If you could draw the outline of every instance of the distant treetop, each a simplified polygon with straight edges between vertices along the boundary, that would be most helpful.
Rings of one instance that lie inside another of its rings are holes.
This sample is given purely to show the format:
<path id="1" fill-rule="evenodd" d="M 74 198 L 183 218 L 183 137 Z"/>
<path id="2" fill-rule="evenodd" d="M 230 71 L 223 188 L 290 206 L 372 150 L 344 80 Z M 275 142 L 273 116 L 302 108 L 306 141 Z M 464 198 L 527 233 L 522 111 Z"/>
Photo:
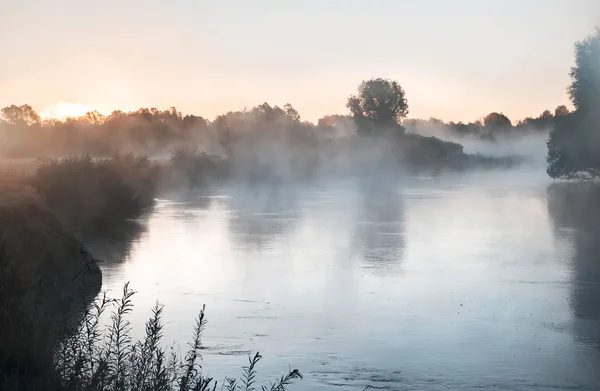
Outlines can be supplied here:
<path id="1" fill-rule="evenodd" d="M 497 128 L 511 127 L 512 124 L 509 118 L 502 113 L 493 112 L 487 115 L 483 120 L 484 126 L 489 127 L 499 127 Z"/>
<path id="2" fill-rule="evenodd" d="M 356 121 L 359 129 L 367 127 L 373 129 L 376 127 L 398 127 L 401 123 L 402 119 L 406 117 L 409 111 L 408 105 L 404 91 L 398 82 L 387 79 L 377 78 L 361 82 L 358 88 L 358 94 L 349 97 L 347 103 L 347 107 Z"/>

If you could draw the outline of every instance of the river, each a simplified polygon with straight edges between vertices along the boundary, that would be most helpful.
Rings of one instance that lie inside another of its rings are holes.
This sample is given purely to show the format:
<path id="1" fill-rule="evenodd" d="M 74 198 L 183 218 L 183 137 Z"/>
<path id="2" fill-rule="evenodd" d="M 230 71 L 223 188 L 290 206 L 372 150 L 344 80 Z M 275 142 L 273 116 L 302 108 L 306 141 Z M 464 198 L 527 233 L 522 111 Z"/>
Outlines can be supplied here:
<path id="1" fill-rule="evenodd" d="M 116 258 L 103 264 L 104 288 L 116 297 L 127 280 L 136 292 L 132 320 L 136 337 L 143 331 L 143 324 L 156 300 L 165 305 L 165 342 L 177 341 L 184 351 L 198 312 L 206 303 L 208 323 L 204 336 L 204 371 L 221 382 L 225 375 L 239 376 L 249 353 L 259 351 L 264 357 L 258 366 L 260 380 L 271 380 L 291 367 L 300 369 L 306 378 L 291 386 L 292 390 L 364 389 L 368 385 L 379 389 L 436 390 L 599 390 L 600 382 L 600 253 L 578 249 L 577 228 L 559 223 L 548 210 L 548 187 L 551 182 L 541 171 L 491 172 L 397 179 L 336 180 L 285 186 L 246 186 L 231 184 L 160 198 L 155 209 L 126 241 L 105 249 Z"/>

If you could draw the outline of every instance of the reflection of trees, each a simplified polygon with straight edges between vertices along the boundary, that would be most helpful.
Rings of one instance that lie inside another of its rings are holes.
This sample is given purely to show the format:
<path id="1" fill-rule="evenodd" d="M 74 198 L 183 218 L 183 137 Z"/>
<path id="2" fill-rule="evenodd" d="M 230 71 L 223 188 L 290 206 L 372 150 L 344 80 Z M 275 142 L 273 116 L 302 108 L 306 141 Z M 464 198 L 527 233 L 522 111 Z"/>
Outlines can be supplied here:
<path id="1" fill-rule="evenodd" d="M 93 256 L 103 262 L 111 263 L 120 262 L 127 258 L 131 249 L 133 243 L 145 232 L 147 227 L 141 222 L 131 220 L 127 220 L 112 226 L 110 231 L 104 231 L 93 236 L 81 238 Z"/>
<path id="2" fill-rule="evenodd" d="M 354 238 L 355 249 L 362 254 L 364 262 L 371 267 L 386 269 L 399 264 L 402 258 L 405 245 L 404 233 L 405 229 L 404 216 L 404 208 L 402 194 L 398 192 L 398 187 L 396 183 L 391 183 L 385 179 L 367 179 L 359 182 L 359 204 L 357 208 L 357 216 L 355 221 Z"/>
<path id="3" fill-rule="evenodd" d="M 575 322 L 575 331 L 578 337 L 585 339 L 600 347 L 600 187 L 596 185 L 587 183 L 571 184 L 552 184 L 548 189 L 548 209 L 558 235 L 564 228 L 573 230 L 574 253 L 571 266 L 573 279 L 572 284 L 571 306 Z"/>
<path id="4" fill-rule="evenodd" d="M 229 223 L 229 229 L 236 241 L 245 246 L 255 246 L 263 249 L 274 237 L 290 232 L 299 218 L 297 189 L 292 185 L 265 185 L 249 186 L 232 190 L 230 199 L 228 203 L 232 213 Z"/>
<path id="5" fill-rule="evenodd" d="M 126 220 L 118 224 L 111 226 L 109 230 L 96 231 L 81 238 L 85 245 L 96 259 L 106 263 L 118 263 L 128 259 L 132 247 L 148 229 L 146 217 L 152 219 L 151 214 L 140 220 Z M 209 209 L 215 200 L 214 194 L 210 188 L 201 190 L 172 192 L 164 196 L 170 200 L 165 202 L 160 201 L 155 205 L 155 209 L 166 208 L 166 215 L 173 215 L 178 221 L 196 226 L 198 216 L 196 212 Z"/>
<path id="6" fill-rule="evenodd" d="M 184 189 L 179 189 L 179 188 L 171 193 L 167 193 L 165 197 L 171 201 L 176 202 L 171 206 L 179 212 L 183 213 L 191 209 L 196 210 L 205 210 L 210 208 L 214 200 L 215 193 L 211 187 L 203 187 L 202 188 Z"/>

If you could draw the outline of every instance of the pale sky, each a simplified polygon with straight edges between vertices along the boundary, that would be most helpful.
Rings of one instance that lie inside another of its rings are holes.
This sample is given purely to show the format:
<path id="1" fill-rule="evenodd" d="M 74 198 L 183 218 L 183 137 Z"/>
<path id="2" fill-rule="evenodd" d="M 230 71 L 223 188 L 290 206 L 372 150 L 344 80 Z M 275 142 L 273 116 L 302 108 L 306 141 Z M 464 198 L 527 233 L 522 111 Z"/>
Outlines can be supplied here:
<path id="1" fill-rule="evenodd" d="M 292 104 L 305 120 L 314 121 L 325 114 L 346 113 L 345 101 L 363 79 L 382 77 L 398 80 L 406 91 L 412 117 L 473 121 L 492 111 L 502 111 L 514 121 L 569 102 L 566 93 L 569 69 L 573 63 L 573 43 L 591 34 L 600 23 L 600 0 L 373 0 L 369 1 L 329 0 L 276 1 L 272 0 L 101 0 L 0 0 L 0 106 L 28 103 L 41 113 L 62 101 L 92 107 L 105 112 L 115 109 L 134 110 L 140 107 L 177 108 L 184 113 L 195 113 L 212 119 L 218 114 L 267 102 L 273 105 Z"/>

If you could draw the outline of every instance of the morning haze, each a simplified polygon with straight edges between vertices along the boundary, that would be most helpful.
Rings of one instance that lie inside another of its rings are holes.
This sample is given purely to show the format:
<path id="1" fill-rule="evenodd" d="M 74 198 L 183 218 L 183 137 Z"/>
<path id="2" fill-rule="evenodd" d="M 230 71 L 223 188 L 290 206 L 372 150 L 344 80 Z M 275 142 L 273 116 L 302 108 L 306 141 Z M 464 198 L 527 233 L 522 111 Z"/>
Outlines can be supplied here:
<path id="1" fill-rule="evenodd" d="M 64 0 L 52 2 L 11 0 L 0 3 L 0 33 L 5 37 L 0 44 L 3 60 L 0 64 L 0 106 L 26 102 L 42 113 L 60 102 L 79 103 L 106 113 L 116 109 L 134 110 L 140 107 L 176 107 L 184 113 L 196 113 L 211 118 L 232 109 L 237 110 L 264 102 L 282 105 L 290 101 L 307 120 L 314 121 L 328 113 L 345 113 L 344 101 L 360 80 L 381 75 L 401 80 L 411 100 L 411 117 L 471 121 L 497 109 L 515 120 L 566 102 L 564 94 L 572 59 L 572 43 L 600 24 L 600 6 L 593 0 L 557 1 L 441 1 L 316 1 L 294 2 L 272 1 L 118 1 L 88 2 Z"/>
<path id="2" fill-rule="evenodd" d="M 598 2 L 518 1 L 241 2 L 98 1 L 0 2 L 0 262 L 0 391 L 150 391 L 423 390 L 598 391 L 600 384 L 600 11 Z"/>

